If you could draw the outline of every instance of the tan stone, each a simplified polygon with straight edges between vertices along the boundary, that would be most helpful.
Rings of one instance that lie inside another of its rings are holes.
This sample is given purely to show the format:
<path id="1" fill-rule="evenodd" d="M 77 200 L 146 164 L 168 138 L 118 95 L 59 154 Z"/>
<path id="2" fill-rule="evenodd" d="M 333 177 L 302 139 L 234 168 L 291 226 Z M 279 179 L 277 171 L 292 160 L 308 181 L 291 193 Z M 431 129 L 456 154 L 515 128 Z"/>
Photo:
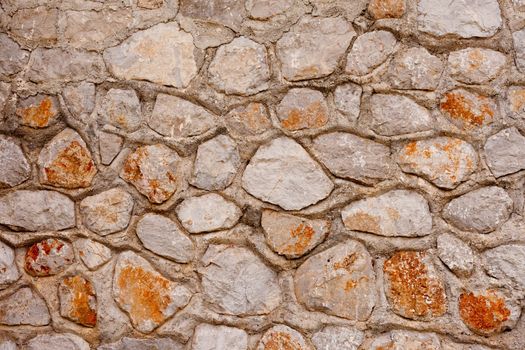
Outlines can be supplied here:
<path id="1" fill-rule="evenodd" d="M 43 128 L 47 127 L 55 122 L 59 114 L 58 103 L 56 97 L 47 95 L 35 95 L 37 96 L 30 97 L 19 102 L 16 112 L 17 115 L 20 119 L 21 124 L 35 128 Z"/>
<path id="2" fill-rule="evenodd" d="M 492 123 L 496 115 L 497 108 L 493 100 L 488 97 L 470 92 L 463 89 L 456 89 L 445 94 L 440 104 L 440 110 L 452 123 L 462 130 L 469 131 L 474 131 Z"/>
<path id="3" fill-rule="evenodd" d="M 371 15 L 376 19 L 391 18 L 399 18 L 403 16 L 406 9 L 406 5 L 405 0 L 372 0 L 368 6 L 368 10 Z"/>
<path id="4" fill-rule="evenodd" d="M 60 314 L 64 317 L 83 326 L 92 327 L 96 326 L 97 316 L 97 304 L 95 291 L 90 281 L 79 275 L 64 278 L 59 286 Z"/>

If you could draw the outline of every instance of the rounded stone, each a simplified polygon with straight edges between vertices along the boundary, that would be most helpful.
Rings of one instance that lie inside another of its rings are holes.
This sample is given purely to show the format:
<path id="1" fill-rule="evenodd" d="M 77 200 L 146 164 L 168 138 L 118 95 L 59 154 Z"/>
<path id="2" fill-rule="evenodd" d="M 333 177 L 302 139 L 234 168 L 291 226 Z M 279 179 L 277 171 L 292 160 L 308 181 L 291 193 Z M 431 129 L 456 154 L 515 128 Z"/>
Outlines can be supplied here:
<path id="1" fill-rule="evenodd" d="M 483 266 L 489 275 L 511 285 L 515 289 L 525 291 L 525 246 L 517 244 L 504 244 L 486 251 L 482 253 Z"/>
<path id="2" fill-rule="evenodd" d="M 28 126 L 36 129 L 45 128 L 53 124 L 57 121 L 59 115 L 58 102 L 57 98 L 54 96 L 39 94 L 38 95 L 29 97 L 20 101 L 17 108 L 16 113 L 19 118 L 22 125 Z"/>
<path id="3" fill-rule="evenodd" d="M 386 61 L 390 55 L 394 53 L 397 47 L 397 41 L 394 35 L 387 31 L 379 30 L 362 34 L 355 40 L 351 49 L 347 57 L 347 63 L 345 69 L 346 72 L 354 75 L 362 76 L 370 73 L 377 67 Z"/>
<path id="4" fill-rule="evenodd" d="M 412 331 L 396 330 L 376 337 L 373 341 L 371 345 L 366 349 L 373 350 L 401 349 L 406 350 L 411 349 L 418 350 L 442 350 L 440 343 L 440 339 L 435 333 L 423 333 Z"/>
<path id="5" fill-rule="evenodd" d="M 448 66 L 452 77 L 461 82 L 469 84 L 483 84 L 492 80 L 498 76 L 504 67 L 507 60 L 505 55 L 497 51 L 479 48 L 468 48 L 462 50 L 451 52 L 448 58 Z"/>
<path id="6" fill-rule="evenodd" d="M 33 276 L 42 277 L 55 275 L 67 269 L 75 260 L 74 252 L 71 244 L 61 240 L 53 238 L 49 238 L 47 239 L 32 245 L 28 248 L 25 255 L 24 266 L 26 272 Z"/>
<path id="7" fill-rule="evenodd" d="M 15 251 L 10 247 L 4 243 L 0 241 L 0 290 L 1 290 L 7 287 L 11 284 L 15 282 L 19 279 L 21 275 L 19 271 L 15 262 Z"/>
<path id="8" fill-rule="evenodd" d="M 285 325 L 276 325 L 271 328 L 263 335 L 256 349 L 259 350 L 278 350 L 282 349 L 299 350 L 314 350 L 310 343 L 305 339 L 301 333 Z"/>
<path id="9" fill-rule="evenodd" d="M 450 233 L 444 233 L 437 237 L 437 247 L 440 260 L 454 273 L 459 276 L 469 276 L 474 268 L 474 251 L 464 242 Z"/>
<path id="10" fill-rule="evenodd" d="M 505 176 L 519 171 L 525 169 L 525 137 L 514 127 L 504 129 L 488 138 L 484 148 L 487 164 L 492 173 L 497 177 Z"/>
<path id="11" fill-rule="evenodd" d="M 468 131 L 477 130 L 492 123 L 496 115 L 497 107 L 493 100 L 485 96 L 473 93 L 463 89 L 457 89 L 446 93 L 440 103 L 440 110 L 453 124 L 461 130 Z"/>
<path id="12" fill-rule="evenodd" d="M 0 302 L 0 325 L 15 326 L 25 325 L 38 326 L 43 326 L 48 325 L 51 319 L 47 305 L 43 298 L 32 289 L 28 287 L 22 287 L 9 295 L 4 296 Z"/>
<path id="13" fill-rule="evenodd" d="M 94 288 L 90 281 L 79 275 L 63 278 L 58 288 L 60 304 L 60 312 L 61 316 L 81 325 L 88 327 L 95 327 L 97 320 L 97 302 Z"/>
<path id="14" fill-rule="evenodd" d="M 413 47 L 398 52 L 394 57 L 390 64 L 388 75 L 391 82 L 392 87 L 399 89 L 435 90 L 438 86 L 444 67 L 443 63 L 438 57 L 431 54 L 423 47 Z"/>
<path id="15" fill-rule="evenodd" d="M 352 83 L 348 83 L 346 84 L 340 85 L 335 89 L 334 94 L 334 102 L 337 110 L 344 115 L 345 115 L 350 122 L 356 122 L 360 114 L 362 90 L 362 86 Z"/>

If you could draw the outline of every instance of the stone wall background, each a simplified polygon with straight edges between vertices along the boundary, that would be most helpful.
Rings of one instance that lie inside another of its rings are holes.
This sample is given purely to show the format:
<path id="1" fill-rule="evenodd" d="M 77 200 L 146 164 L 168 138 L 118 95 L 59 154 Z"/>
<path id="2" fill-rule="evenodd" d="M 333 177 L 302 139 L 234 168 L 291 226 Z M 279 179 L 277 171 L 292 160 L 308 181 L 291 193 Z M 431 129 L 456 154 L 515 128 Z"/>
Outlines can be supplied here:
<path id="1" fill-rule="evenodd" d="M 525 289 L 524 201 L 525 159 L 525 2 L 521 0 L 309 0 L 69 0 L 0 0 L 0 185 L 0 350 L 27 349 L 223 349 L 227 350 L 386 349 L 525 349 L 524 293 Z"/>

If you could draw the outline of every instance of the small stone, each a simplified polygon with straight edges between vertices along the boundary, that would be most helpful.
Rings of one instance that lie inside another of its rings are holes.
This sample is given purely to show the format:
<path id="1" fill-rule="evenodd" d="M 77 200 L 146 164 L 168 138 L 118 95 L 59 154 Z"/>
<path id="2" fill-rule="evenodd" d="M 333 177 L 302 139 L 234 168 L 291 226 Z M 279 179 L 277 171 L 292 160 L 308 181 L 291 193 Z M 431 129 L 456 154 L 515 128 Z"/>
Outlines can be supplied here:
<path id="1" fill-rule="evenodd" d="M 55 275 L 67 269 L 75 260 L 74 252 L 71 244 L 61 240 L 53 238 L 49 238 L 32 245 L 28 248 L 25 255 L 24 266 L 26 272 L 32 276 L 43 277 Z"/>
<path id="2" fill-rule="evenodd" d="M 211 84 L 218 90 L 228 94 L 251 95 L 267 89 L 269 86 L 270 72 L 268 64 L 267 52 L 264 46 L 244 37 L 239 37 L 227 44 L 219 47 L 209 67 L 208 72 Z"/>
<path id="3" fill-rule="evenodd" d="M 394 35 L 387 31 L 379 30 L 366 33 L 357 37 L 357 38 L 354 42 L 351 50 L 347 57 L 347 62 L 345 70 L 347 73 L 359 76 L 369 74 L 377 67 L 386 61 L 389 56 L 394 53 L 397 47 L 397 41 Z"/>
<path id="4" fill-rule="evenodd" d="M 401 18 L 404 14 L 406 9 L 406 5 L 405 0 L 372 0 L 368 6 L 368 11 L 374 19 L 395 18 Z"/>
<path id="5" fill-rule="evenodd" d="M 80 203 L 80 211 L 83 223 L 88 229 L 102 236 L 117 232 L 125 229 L 129 223 L 134 204 L 132 196 L 125 191 L 119 188 L 114 188 L 95 195 L 84 198 Z"/>
<path id="6" fill-rule="evenodd" d="M 142 8 L 149 9 L 155 9 L 159 8 L 163 6 L 164 0 L 138 0 L 137 2 L 137 6 Z"/>
<path id="7" fill-rule="evenodd" d="M 233 0 L 181 0 L 179 10 L 180 14 L 186 17 L 203 20 L 231 28 L 237 32 L 240 28 L 246 13 L 245 1 Z"/>
<path id="8" fill-rule="evenodd" d="M 435 333 L 421 333 L 412 331 L 396 330 L 383 335 L 376 338 L 368 349 L 373 350 L 405 349 L 408 350 L 441 350 L 440 339 Z"/>
<path id="9" fill-rule="evenodd" d="M 4 82 L 0 82 L 0 113 L 5 108 L 6 104 L 6 102 L 10 99 L 11 89 L 11 84 Z M 0 70 L 1 68 L 1 61 L 0 63 Z"/>
<path id="10" fill-rule="evenodd" d="M 348 120 L 352 123 L 356 122 L 359 116 L 360 112 L 362 89 L 359 85 L 351 83 L 346 83 L 348 84 L 341 85 L 336 88 L 334 94 L 334 100 L 336 108 L 339 112 L 346 116 Z"/>
<path id="11" fill-rule="evenodd" d="M 525 120 L 525 87 L 513 86 L 508 89 L 507 94 L 507 107 L 508 113 L 511 118 Z"/>
<path id="12" fill-rule="evenodd" d="M 297 258 L 309 252 L 319 244 L 327 237 L 330 227 L 330 222 L 326 220 L 313 220 L 269 210 L 264 210 L 261 219 L 261 225 L 264 231 L 268 245 L 277 253 L 285 256 L 289 258 Z"/>
<path id="13" fill-rule="evenodd" d="M 198 19 L 180 16 L 177 17 L 177 18 L 182 29 L 187 32 L 191 33 L 193 37 L 195 46 L 200 49 L 206 49 L 212 47 L 216 47 L 231 42 L 235 37 L 235 32 L 229 28 L 217 23 L 210 22 L 204 19 Z"/>
<path id="14" fill-rule="evenodd" d="M 301 333 L 285 325 L 276 325 L 269 329 L 262 337 L 256 349 L 259 350 L 278 350 L 282 349 L 299 350 L 313 350 L 313 348 L 306 340 Z"/>
<path id="15" fill-rule="evenodd" d="M 16 113 L 19 118 L 22 125 L 28 126 L 34 128 L 44 128 L 56 122 L 59 114 L 57 98 L 53 96 L 38 94 L 40 95 L 33 96 L 20 101 L 17 108 Z"/>
<path id="16" fill-rule="evenodd" d="M 443 218 L 451 224 L 464 231 L 472 231 L 482 233 L 488 233 L 497 229 L 509 218 L 513 208 L 513 202 L 511 198 L 504 189 L 496 186 L 488 186 L 467 193 L 450 201 L 445 207 L 443 211 Z"/>
<path id="17" fill-rule="evenodd" d="M 352 39 L 355 35 L 355 32 L 350 24 L 341 17 L 329 17 L 327 18 L 306 16 L 301 18 L 298 23 L 293 26 L 289 32 L 285 33 L 277 43 L 276 48 L 277 55 L 281 63 L 281 70 L 285 80 L 294 81 L 324 77 L 333 73 L 339 61 L 349 46 Z M 300 60 L 296 59 L 301 56 Z"/>
<path id="18" fill-rule="evenodd" d="M 51 46 L 56 44 L 58 40 L 58 33 L 57 28 L 58 16 L 59 10 L 52 8 L 47 8 L 43 6 L 32 8 L 24 8 L 19 10 L 11 17 L 10 26 L 10 32 L 17 41 L 27 46 Z"/>
<path id="19" fill-rule="evenodd" d="M 514 127 L 505 129 L 489 137 L 484 147 L 487 163 L 494 176 L 499 177 L 517 172 L 521 170 L 525 169 L 525 137 Z"/>
<path id="20" fill-rule="evenodd" d="M 75 130 L 66 128 L 54 137 L 44 146 L 39 155 L 38 159 L 38 163 L 40 170 L 40 179 L 42 184 L 47 184 L 52 186 L 72 189 L 89 187 L 97 171 L 95 164 L 85 142 Z"/>
<path id="21" fill-rule="evenodd" d="M 113 294 L 116 301 L 121 308 L 128 313 L 134 327 L 139 331 L 143 333 L 149 333 L 163 323 L 179 309 L 185 306 L 189 301 L 192 293 L 185 287 L 167 279 L 153 269 L 150 263 L 143 258 L 130 251 L 127 251 L 120 254 L 116 263 L 113 284 Z"/>
<path id="22" fill-rule="evenodd" d="M 236 144 L 231 138 L 225 135 L 220 135 L 199 145 L 194 164 L 191 184 L 199 188 L 211 191 L 216 190 L 221 190 L 229 186 L 232 182 L 237 172 L 240 165 L 240 155 Z"/>
<path id="23" fill-rule="evenodd" d="M 457 275 L 466 277 L 472 273 L 474 266 L 474 254 L 471 248 L 464 242 L 450 233 L 444 233 L 437 237 L 437 247 L 440 260 L 453 272 Z"/>
<path id="24" fill-rule="evenodd" d="M 13 249 L 7 245 L 0 241 L 0 290 L 5 288 L 19 279 L 21 275 L 19 271 L 15 262 L 15 253 Z"/>
<path id="25" fill-rule="evenodd" d="M 516 53 L 516 65 L 518 69 L 522 72 L 525 72 L 525 29 L 521 30 L 513 33 L 514 48 Z"/>
<path id="26" fill-rule="evenodd" d="M 286 210 L 299 210 L 326 198 L 331 192 L 334 186 L 333 184 L 320 167 L 299 144 L 290 138 L 280 137 L 260 147 L 250 161 L 244 172 L 242 179 L 242 187 L 250 194 L 262 200 L 278 205 Z"/>
<path id="27" fill-rule="evenodd" d="M 50 321 L 50 315 L 46 304 L 42 297 L 35 293 L 31 288 L 23 287 L 12 294 L 0 300 L 0 325 L 16 326 L 20 325 L 43 326 L 48 325 Z"/>
<path id="28" fill-rule="evenodd" d="M 312 338 L 312 342 L 317 349 L 330 350 L 357 350 L 363 341 L 364 339 L 364 333 L 356 329 L 342 326 L 327 326 L 313 334 Z"/>
<path id="29" fill-rule="evenodd" d="M 102 164 L 107 165 L 111 164 L 111 163 L 120 152 L 123 144 L 123 138 L 118 135 L 104 132 L 99 133 L 99 148 L 101 160 Z"/>
<path id="30" fill-rule="evenodd" d="M 258 257 L 245 247 L 234 247 L 223 245 L 210 245 L 203 258 L 203 262 L 205 267 L 202 273 L 202 284 L 205 296 L 221 313 L 238 316 L 267 314 L 276 308 L 281 304 L 281 292 L 277 278 L 277 274 L 272 270 Z"/>
<path id="31" fill-rule="evenodd" d="M 0 136 L 0 163 L 2 166 L 0 169 L 0 187 L 12 187 L 21 184 L 31 177 L 31 167 L 21 147 L 11 138 L 1 135 Z"/>
<path id="32" fill-rule="evenodd" d="M 198 70 L 194 53 L 196 51 L 191 34 L 182 31 L 176 22 L 161 23 L 149 28 L 135 33 L 119 45 L 104 50 L 104 59 L 113 75 L 120 79 L 131 80 L 146 80 L 154 83 L 173 86 L 179 88 L 185 88 L 196 75 Z"/>
<path id="33" fill-rule="evenodd" d="M 163 136 L 174 137 L 189 137 L 203 134 L 214 127 L 215 123 L 212 114 L 203 108 L 179 97 L 163 94 L 158 94 L 153 111 L 148 123 L 151 128 Z"/>
<path id="34" fill-rule="evenodd" d="M 0 76 L 6 77 L 20 72 L 27 63 L 29 59 L 29 52 L 21 49 L 19 45 L 8 37 L 5 33 L 0 33 L 0 52 L 2 52 L 2 55 L 0 55 Z"/>
<path id="35" fill-rule="evenodd" d="M 73 244 L 77 251 L 79 256 L 82 261 L 90 270 L 94 270 L 98 268 L 104 264 L 112 258 L 112 254 L 110 249 L 104 245 L 95 241 L 81 238 L 81 239 L 76 240 Z"/>
<path id="36" fill-rule="evenodd" d="M 231 228 L 236 224 L 242 215 L 242 211 L 233 203 L 214 193 L 210 193 L 197 197 L 191 197 L 184 200 L 176 209 L 177 215 L 184 228 L 191 233 L 199 233 Z"/>
<path id="37" fill-rule="evenodd" d="M 141 146 L 127 157 L 123 168 L 120 173 L 121 178 L 135 186 L 138 191 L 147 197 L 150 202 L 158 204 L 162 203 L 169 199 L 175 191 L 176 187 L 178 164 L 180 159 L 176 152 L 162 144 L 157 144 L 153 145 Z"/>
<path id="38" fill-rule="evenodd" d="M 27 344 L 25 350 L 58 350 L 56 349 L 65 350 L 90 350 L 90 346 L 85 340 L 78 336 L 73 334 L 67 333 L 63 333 L 61 334 L 57 333 L 55 334 L 44 334 L 38 335 L 30 340 Z"/>
<path id="39" fill-rule="evenodd" d="M 510 282 L 514 286 L 521 290 L 525 290 L 525 270 L 524 266 L 525 258 L 525 245 L 509 244 L 507 245 L 502 245 L 486 251 L 482 255 L 483 261 L 483 265 L 488 274 L 498 279 Z"/>
<path id="40" fill-rule="evenodd" d="M 105 344 L 98 347 L 97 350 L 184 350 L 183 346 L 179 343 L 169 338 L 153 338 L 145 339 L 125 337 L 114 343 L 109 344 Z"/>
<path id="41" fill-rule="evenodd" d="M 190 238 L 182 232 L 172 220 L 164 216 L 152 213 L 148 213 L 142 217 L 137 224 L 136 231 L 137 235 L 144 246 L 156 254 L 162 256 L 166 257 L 180 263 L 188 263 L 194 258 L 195 252 L 194 244 Z"/>
<path id="42" fill-rule="evenodd" d="M 367 321 L 376 303 L 375 284 L 375 275 L 372 264 L 372 258 L 364 246 L 355 240 L 339 244 L 307 259 L 297 270 L 294 277 L 295 285 L 295 293 L 299 302 L 305 305 L 309 310 L 318 311 L 356 321 Z"/>
<path id="43" fill-rule="evenodd" d="M 352 21 L 358 17 L 366 8 L 368 0 L 352 0 L 350 4 L 347 0 L 309 0 L 309 4 L 314 6 L 314 9 L 312 13 L 315 16 L 321 16 L 330 17 L 338 15 L 344 16 L 347 20 Z"/>
<path id="44" fill-rule="evenodd" d="M 67 108 L 72 115 L 77 118 L 81 117 L 83 115 L 87 115 L 91 114 L 94 109 L 95 105 L 95 84 L 88 82 L 83 81 L 82 83 L 76 84 L 67 85 L 63 90 L 62 94 L 66 104 Z"/>
<path id="45" fill-rule="evenodd" d="M 41 190 L 43 191 L 18 190 L 0 197 L 0 224 L 22 229 L 29 231 L 54 231 L 66 229 L 75 226 L 75 214 L 74 203 L 66 196 L 58 192 Z"/>
<path id="46" fill-rule="evenodd" d="M 102 110 L 100 113 L 102 117 L 102 121 L 125 131 L 130 132 L 136 131 L 140 127 L 142 120 L 141 105 L 136 92 L 133 90 L 109 89 L 102 104 Z"/>
<path id="47" fill-rule="evenodd" d="M 79 275 L 76 275 L 71 277 L 67 277 L 62 280 L 58 288 L 60 304 L 60 312 L 61 316 L 81 325 L 89 327 L 93 327 L 96 325 L 97 317 L 97 301 L 95 291 L 90 281 Z"/>
<path id="48" fill-rule="evenodd" d="M 245 5 L 248 12 L 252 18 L 260 20 L 266 20 L 270 18 L 280 14 L 286 11 L 292 7 L 294 3 L 293 0 L 246 0 Z"/>
<path id="49" fill-rule="evenodd" d="M 468 48 L 462 50 L 451 52 L 448 58 L 448 64 L 451 76 L 461 82 L 469 84 L 484 84 L 494 79 L 500 74 L 506 63 L 506 56 L 498 51 L 480 48 Z"/>
<path id="50" fill-rule="evenodd" d="M 238 107 L 232 110 L 223 118 L 229 133 L 237 137 L 243 137 L 247 135 L 252 136 L 258 135 L 270 129 L 272 125 L 268 116 L 268 112 L 266 106 L 261 103 L 250 103 L 246 105 Z"/>
<path id="51" fill-rule="evenodd" d="M 485 96 L 480 95 L 461 89 L 456 89 L 445 94 L 440 104 L 441 111 L 454 125 L 463 130 L 470 130 L 483 127 L 492 123 L 496 113 L 497 107 L 493 100 Z"/>
<path id="52" fill-rule="evenodd" d="M 383 236 L 391 237 L 395 236 L 406 237 L 417 237 L 429 235 L 432 228 L 432 217 L 429 210 L 429 205 L 425 198 L 416 192 L 405 190 L 393 190 L 375 197 L 369 197 L 352 203 L 344 208 L 341 213 L 344 224 L 348 229 L 372 233 Z"/>
<path id="53" fill-rule="evenodd" d="M 314 139 L 313 145 L 313 149 L 316 156 L 335 176 L 350 179 L 369 184 L 373 184 L 388 178 L 392 175 L 394 164 L 390 157 L 390 148 L 379 143 L 347 133 L 339 132 L 322 135 Z"/>
<path id="54" fill-rule="evenodd" d="M 297 130 L 319 128 L 323 126 L 328 122 L 329 116 L 328 108 L 323 94 L 319 91 L 306 88 L 292 88 L 285 96 L 277 107 L 277 115 L 281 122 L 281 126 L 286 129 L 294 131 Z"/>
<path id="55" fill-rule="evenodd" d="M 502 20 L 500 8 L 497 0 L 473 0 L 468 2 L 461 0 L 422 0 L 418 2 L 418 15 L 417 20 L 418 30 L 439 36 L 444 36 L 450 34 L 458 36 L 462 38 L 483 37 L 489 37 L 495 34 L 500 28 L 502 24 Z"/>
<path id="56" fill-rule="evenodd" d="M 248 350 L 248 335 L 244 330 L 236 328 L 224 326 L 218 326 L 207 324 L 201 324 L 196 327 L 193 337 L 192 346 L 192 350 L 208 350 L 217 349 L 240 350 Z"/>
<path id="57" fill-rule="evenodd" d="M 396 150 L 395 159 L 403 171 L 409 173 L 421 176 L 441 188 L 452 189 L 465 180 L 477 169 L 478 163 L 478 157 L 476 152 L 470 144 L 460 139 L 448 137 L 437 137 L 429 139 L 404 143 Z"/>
<path id="58" fill-rule="evenodd" d="M 435 90 L 438 86 L 444 67 L 443 62 L 437 57 L 431 54 L 424 47 L 413 47 L 408 49 L 399 51 L 395 56 L 390 65 L 389 74 L 391 83 L 394 88 L 404 89 Z"/>

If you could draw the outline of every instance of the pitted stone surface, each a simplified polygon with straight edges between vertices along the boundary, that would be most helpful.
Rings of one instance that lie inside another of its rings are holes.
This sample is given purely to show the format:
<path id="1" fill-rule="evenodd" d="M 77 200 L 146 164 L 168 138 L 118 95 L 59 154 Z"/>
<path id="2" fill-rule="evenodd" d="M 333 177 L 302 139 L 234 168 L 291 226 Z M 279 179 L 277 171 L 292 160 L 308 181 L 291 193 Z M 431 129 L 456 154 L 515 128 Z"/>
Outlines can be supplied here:
<path id="1" fill-rule="evenodd" d="M 12 294 L 3 298 L 0 302 L 0 324 L 3 325 L 13 326 L 20 325 L 43 326 L 48 325 L 50 321 L 50 317 L 47 305 L 44 300 L 29 287 L 22 287 Z"/>
<path id="2" fill-rule="evenodd" d="M 393 34 L 387 31 L 379 30 L 360 35 L 354 42 L 352 48 L 347 57 L 345 72 L 355 75 L 365 75 L 371 72 L 377 67 L 386 61 L 389 56 L 395 52 L 397 41 Z M 385 2 L 383 1 L 375 1 L 378 2 Z"/>
<path id="3" fill-rule="evenodd" d="M 13 249 L 4 243 L 0 241 L 0 290 L 6 288 L 11 284 L 19 279 L 21 275 L 15 262 L 15 253 Z"/>
<path id="4" fill-rule="evenodd" d="M 248 335 L 244 330 L 236 328 L 223 326 L 218 326 L 207 324 L 201 324 L 196 327 L 192 342 L 192 350 L 199 350 L 225 349 L 232 350 L 248 350 Z"/>
<path id="5" fill-rule="evenodd" d="M 38 94 L 38 95 L 29 97 L 29 98 L 21 100 L 18 105 L 16 113 L 19 118 L 21 124 L 27 126 L 34 128 L 45 128 L 55 123 L 59 115 L 58 104 L 56 97 L 48 95 Z"/>
<path id="6" fill-rule="evenodd" d="M 482 255 L 483 261 L 483 265 L 488 274 L 494 277 L 511 283 L 518 288 L 525 291 L 525 271 L 524 267 L 525 259 L 525 245 L 510 244 L 508 245 L 502 245 L 486 251 Z"/>
<path id="7" fill-rule="evenodd" d="M 499 177 L 514 173 L 521 170 L 525 169 L 525 137 L 514 127 L 505 129 L 489 137 L 484 147 L 487 163 L 494 176 Z"/>
<path id="8" fill-rule="evenodd" d="M 28 248 L 25 255 L 24 264 L 25 271 L 32 276 L 38 276 L 38 277 L 55 275 L 67 269 L 75 260 L 73 249 L 71 245 L 65 241 L 53 238 L 51 238 L 35 243 Z"/>
<path id="9" fill-rule="evenodd" d="M 436 334 L 432 333 L 421 333 L 410 331 L 404 331 L 396 330 L 380 336 L 375 339 L 370 346 L 370 350 L 404 349 L 434 350 L 441 350 L 440 340 Z"/>
<path id="10" fill-rule="evenodd" d="M 441 261 L 452 271 L 459 276 L 469 276 L 474 268 L 474 253 L 469 245 L 453 235 L 449 233 L 443 233 L 437 239 L 437 243 L 438 255 Z"/>
<path id="11" fill-rule="evenodd" d="M 349 350 L 357 350 L 365 338 L 363 332 L 353 328 L 341 326 L 327 326 L 313 334 L 311 341 L 317 349 L 332 350 L 346 349 Z"/>
<path id="12" fill-rule="evenodd" d="M 469 48 L 452 52 L 448 58 L 448 65 L 450 70 L 450 74 L 457 80 L 469 84 L 479 84 L 486 83 L 498 76 L 506 62 L 506 56 L 500 52 L 492 50 L 479 48 Z"/>
<path id="13" fill-rule="evenodd" d="M 435 90 L 439 83 L 444 66 L 440 58 L 431 54 L 424 47 L 414 47 L 398 52 L 390 63 L 389 72 L 389 77 L 393 87 L 399 89 L 408 89 Z"/>
<path id="14" fill-rule="evenodd" d="M 493 100 L 488 97 L 481 95 L 462 89 L 457 89 L 445 93 L 440 104 L 440 111 L 456 126 L 462 130 L 469 131 L 476 130 L 492 123 L 496 115 L 497 108 Z"/>
<path id="15" fill-rule="evenodd" d="M 107 93 L 103 102 L 101 114 L 103 122 L 114 126 L 119 129 L 130 132 L 134 131 L 140 127 L 142 119 L 140 102 L 136 93 L 134 90 L 110 89 Z"/>
<path id="16" fill-rule="evenodd" d="M 111 259 L 112 255 L 111 249 L 102 244 L 92 240 L 86 239 L 79 239 L 74 242 L 74 246 L 78 253 L 78 255 L 82 261 L 88 268 L 92 270 L 96 269 L 104 264 Z"/>
<path id="17" fill-rule="evenodd" d="M 341 113 L 347 117 L 350 122 L 356 122 L 358 118 L 360 113 L 362 90 L 361 86 L 351 83 L 346 83 L 348 84 L 341 85 L 336 88 L 334 92 L 334 101 L 336 109 Z"/>
<path id="18" fill-rule="evenodd" d="M 313 348 L 307 340 L 303 336 L 303 335 L 294 329 L 284 325 L 276 325 L 266 332 L 261 339 L 256 350 L 290 349 L 291 350 L 313 350 Z"/>
<path id="19" fill-rule="evenodd" d="M 291 130 L 311 129 L 323 127 L 328 122 L 329 118 L 328 106 L 323 95 L 320 91 L 304 88 L 294 88 L 289 91 L 281 101 L 276 110 L 281 126 L 286 129 Z"/>
<path id="20" fill-rule="evenodd" d="M 89 344 L 82 338 L 76 335 L 69 333 L 52 333 L 48 334 L 42 334 L 38 335 L 30 340 L 27 344 L 26 349 L 29 350 L 54 350 L 58 349 L 65 350 L 89 350 L 90 348 Z"/>
<path id="21" fill-rule="evenodd" d="M 31 175 L 31 167 L 20 145 L 16 143 L 14 139 L 0 134 L 0 163 L 2 166 L 0 169 L 0 187 L 12 187 L 20 184 L 26 181 Z"/>
<path id="22" fill-rule="evenodd" d="M 93 327 L 96 325 L 97 317 L 97 304 L 95 291 L 90 281 L 79 275 L 63 278 L 58 288 L 58 292 L 60 301 L 60 315 L 83 326 L 89 327 Z"/>

